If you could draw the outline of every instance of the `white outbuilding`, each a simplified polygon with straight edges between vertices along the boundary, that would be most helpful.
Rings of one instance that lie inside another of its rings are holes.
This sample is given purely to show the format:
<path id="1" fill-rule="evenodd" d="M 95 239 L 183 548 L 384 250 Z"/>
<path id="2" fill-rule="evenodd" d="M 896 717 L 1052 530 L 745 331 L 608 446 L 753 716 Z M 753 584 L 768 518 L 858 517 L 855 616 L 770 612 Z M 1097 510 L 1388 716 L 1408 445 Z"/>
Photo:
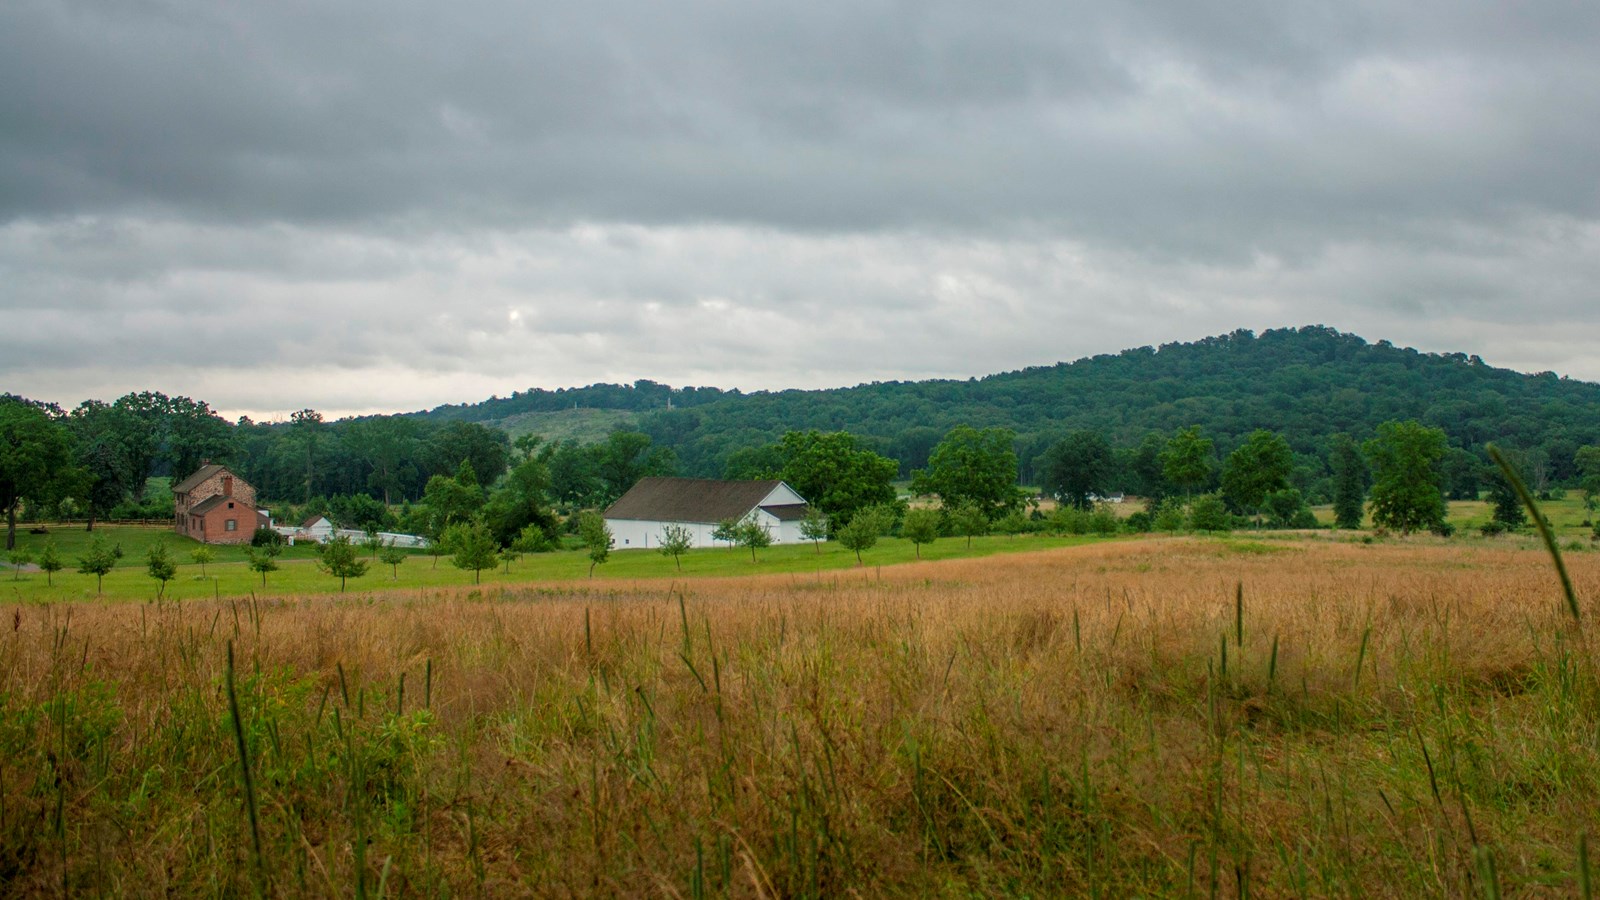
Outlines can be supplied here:
<path id="1" fill-rule="evenodd" d="M 799 526 L 807 513 L 807 502 L 787 484 L 778 480 L 740 481 L 659 477 L 645 477 L 606 510 L 605 521 L 613 535 L 616 549 L 655 548 L 661 544 L 663 530 L 670 524 L 689 528 L 695 547 L 714 547 L 712 532 L 721 521 L 752 518 L 768 531 L 774 544 L 803 541 Z"/>

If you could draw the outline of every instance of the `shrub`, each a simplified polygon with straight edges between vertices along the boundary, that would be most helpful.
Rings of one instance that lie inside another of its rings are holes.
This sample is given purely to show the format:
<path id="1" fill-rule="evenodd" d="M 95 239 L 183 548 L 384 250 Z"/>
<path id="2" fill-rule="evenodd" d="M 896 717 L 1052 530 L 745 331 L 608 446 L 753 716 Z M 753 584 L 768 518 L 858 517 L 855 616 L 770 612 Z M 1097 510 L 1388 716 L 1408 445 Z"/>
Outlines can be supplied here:
<path id="1" fill-rule="evenodd" d="M 1215 494 L 1208 494 L 1197 497 L 1191 505 L 1190 514 L 1190 525 L 1194 530 L 1210 532 L 1230 530 L 1233 520 L 1220 497 Z"/>
<path id="2" fill-rule="evenodd" d="M 1157 509 L 1153 517 L 1152 526 L 1154 530 L 1165 532 L 1176 532 L 1183 529 L 1186 518 L 1186 511 L 1184 503 L 1180 498 L 1173 496 L 1165 499 Z"/>
<path id="3" fill-rule="evenodd" d="M 286 540 L 283 535 L 269 527 L 260 527 L 255 530 L 250 541 L 251 546 L 257 548 L 282 546 Z"/>
<path id="4" fill-rule="evenodd" d="M 1098 504 L 1087 517 L 1087 526 L 1089 531 L 1098 535 L 1108 535 L 1115 534 L 1119 528 L 1119 522 L 1115 514 L 1107 504 Z"/>
<path id="5" fill-rule="evenodd" d="M 1491 537 L 1503 534 L 1508 530 L 1507 526 L 1503 523 L 1498 521 L 1490 521 L 1483 524 L 1478 528 L 1484 537 Z"/>
<path id="6" fill-rule="evenodd" d="M 1446 521 L 1441 520 L 1430 527 L 1430 531 L 1437 536 L 1447 538 L 1453 536 L 1456 530 L 1454 525 Z"/>
<path id="7" fill-rule="evenodd" d="M 1154 524 L 1154 518 L 1151 513 L 1145 510 L 1140 510 L 1127 517 L 1123 522 L 1129 531 L 1137 533 L 1147 533 L 1153 530 Z"/>

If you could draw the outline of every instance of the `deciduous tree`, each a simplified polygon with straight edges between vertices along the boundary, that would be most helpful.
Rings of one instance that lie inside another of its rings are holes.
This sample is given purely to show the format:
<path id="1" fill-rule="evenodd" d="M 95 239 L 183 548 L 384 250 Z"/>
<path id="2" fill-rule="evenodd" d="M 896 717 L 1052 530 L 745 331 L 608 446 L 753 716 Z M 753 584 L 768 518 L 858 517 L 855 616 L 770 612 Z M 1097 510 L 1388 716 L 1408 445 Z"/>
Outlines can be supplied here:
<path id="1" fill-rule="evenodd" d="M 39 568 L 47 574 L 47 585 L 53 585 L 53 574 L 63 569 L 64 565 L 57 551 L 55 544 L 51 541 L 46 543 L 39 557 L 38 562 Z"/>
<path id="2" fill-rule="evenodd" d="M 193 550 L 190 555 L 192 560 L 202 568 L 202 577 L 206 576 L 206 566 L 215 559 L 216 554 L 214 549 L 207 545 L 200 545 Z"/>
<path id="3" fill-rule="evenodd" d="M 580 516 L 578 532 L 591 562 L 589 574 L 592 579 L 596 566 L 608 561 L 610 551 L 614 545 L 614 537 L 602 516 L 594 512 L 585 512 Z"/>
<path id="4" fill-rule="evenodd" d="M 1444 522 L 1446 506 L 1439 484 L 1439 463 L 1445 453 L 1446 437 L 1442 430 L 1425 426 L 1414 420 L 1385 422 L 1378 427 L 1377 436 L 1362 445 L 1375 477 L 1371 491 L 1371 514 L 1375 525 L 1408 534 L 1413 531 L 1437 527 Z"/>
<path id="5" fill-rule="evenodd" d="M 1230 453 L 1224 463 L 1221 479 L 1222 495 L 1242 512 L 1249 511 L 1258 515 L 1268 495 L 1287 488 L 1294 463 L 1293 453 L 1288 443 L 1279 434 L 1259 428 L 1250 434 L 1243 444 Z"/>
<path id="6" fill-rule="evenodd" d="M 474 584 L 481 583 L 481 571 L 496 566 L 498 546 L 488 528 L 479 522 L 453 524 L 446 532 L 444 543 L 452 555 L 452 564 L 459 569 L 474 571 Z"/>
<path id="7" fill-rule="evenodd" d="M 73 464 L 70 436 L 66 428 L 37 406 L 12 400 L 0 400 L 0 507 L 6 515 L 7 526 L 5 550 L 16 548 L 15 532 L 17 511 L 24 499 L 37 503 L 52 499 L 75 483 L 77 471 Z"/>
<path id="8" fill-rule="evenodd" d="M 1111 446 L 1103 434 L 1097 431 L 1084 430 L 1075 432 L 1057 442 L 1046 451 L 1042 468 L 1044 490 L 1059 502 L 1085 510 L 1091 507 L 1095 496 L 1104 493 L 1113 470 L 1115 460 Z"/>
<path id="9" fill-rule="evenodd" d="M 673 559 L 678 570 L 681 571 L 681 556 L 693 546 L 693 533 L 688 527 L 678 524 L 669 524 L 664 527 L 659 540 L 658 549 L 660 553 Z"/>
<path id="10" fill-rule="evenodd" d="M 781 443 L 785 458 L 782 478 L 812 505 L 822 511 L 837 526 L 848 521 L 857 511 L 869 506 L 892 502 L 895 496 L 892 483 L 899 471 L 896 462 L 859 446 L 855 437 L 847 432 L 821 432 L 813 430 L 804 432 L 790 431 L 783 436 Z"/>
<path id="11" fill-rule="evenodd" d="M 877 540 L 892 526 L 892 516 L 881 507 L 868 507 L 857 511 L 848 523 L 836 530 L 835 536 L 842 546 L 856 553 L 859 565 L 863 564 L 861 552 L 875 546 Z"/>
<path id="12" fill-rule="evenodd" d="M 938 538 L 942 524 L 940 512 L 935 509 L 922 507 L 908 510 L 902 520 L 901 529 L 902 536 L 911 541 L 915 548 L 917 558 L 920 559 L 920 547 L 924 544 L 930 544 Z"/>
<path id="13" fill-rule="evenodd" d="M 345 590 L 347 579 L 363 577 L 368 569 L 368 562 L 359 558 L 358 549 L 347 536 L 337 535 L 321 546 L 319 566 L 323 571 L 341 580 L 341 593 Z"/>
<path id="14" fill-rule="evenodd" d="M 970 504 L 982 510 L 987 518 L 992 520 L 1022 506 L 1023 494 L 1018 484 L 1018 462 L 1014 447 L 1016 434 L 1009 429 L 994 427 L 979 430 L 962 424 L 951 430 L 930 455 L 928 467 L 913 474 L 910 490 L 918 494 L 938 496 L 946 507 Z"/>
<path id="15" fill-rule="evenodd" d="M 826 514 L 816 507 L 808 505 L 805 515 L 800 524 L 800 533 L 803 538 L 813 540 L 816 551 L 820 556 L 820 541 L 829 537 L 830 523 Z"/>
<path id="16" fill-rule="evenodd" d="M 772 542 L 772 537 L 769 531 L 752 515 L 739 523 L 736 533 L 736 543 L 751 550 L 752 563 L 757 562 L 756 551 L 770 546 Z"/>
<path id="17" fill-rule="evenodd" d="M 1179 430 L 1167 443 L 1160 455 L 1164 479 L 1190 495 L 1196 489 L 1204 486 L 1210 478 L 1214 462 L 1212 439 L 1201 436 L 1200 426 L 1191 426 Z"/>
<path id="18" fill-rule="evenodd" d="M 89 547 L 83 556 L 79 558 L 79 572 L 83 574 L 95 574 L 97 578 L 97 594 L 103 593 L 103 577 L 112 571 L 120 554 L 102 538 L 97 535 L 92 539 Z"/>
<path id="19" fill-rule="evenodd" d="M 157 599 L 161 599 L 164 594 L 164 587 L 176 574 L 177 568 L 176 564 L 171 558 L 169 549 L 163 540 L 150 547 L 147 552 L 147 571 L 150 577 L 158 580 L 158 590 Z"/>
<path id="20" fill-rule="evenodd" d="M 1369 472 L 1358 447 L 1348 434 L 1339 433 L 1332 438 L 1330 446 L 1330 464 L 1334 480 L 1333 508 L 1336 527 L 1343 529 L 1359 529 L 1362 523 Z"/>
<path id="21" fill-rule="evenodd" d="M 409 554 L 390 541 L 379 551 L 378 558 L 380 562 L 391 566 L 392 574 L 392 580 L 398 580 L 398 565 L 403 563 Z"/>

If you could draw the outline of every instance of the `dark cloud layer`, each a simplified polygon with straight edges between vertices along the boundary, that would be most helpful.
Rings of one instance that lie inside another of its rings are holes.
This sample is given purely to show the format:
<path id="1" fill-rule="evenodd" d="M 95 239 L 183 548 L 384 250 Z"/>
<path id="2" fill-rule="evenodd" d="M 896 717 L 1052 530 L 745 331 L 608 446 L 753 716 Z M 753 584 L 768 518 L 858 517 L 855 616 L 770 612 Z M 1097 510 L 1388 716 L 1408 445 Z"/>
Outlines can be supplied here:
<path id="1" fill-rule="evenodd" d="M 0 9 L 0 353 L 0 380 L 65 401 L 175 381 L 229 409 L 405 408 L 526 386 L 631 377 L 758 386 L 843 383 L 860 378 L 979 373 L 1232 329 L 1319 322 L 1435 349 L 1470 350 L 1502 363 L 1600 378 L 1594 291 L 1600 198 L 1593 148 L 1600 145 L 1600 6 L 1572 3 L 887 3 L 202 3 L 179 0 L 19 0 Z"/>

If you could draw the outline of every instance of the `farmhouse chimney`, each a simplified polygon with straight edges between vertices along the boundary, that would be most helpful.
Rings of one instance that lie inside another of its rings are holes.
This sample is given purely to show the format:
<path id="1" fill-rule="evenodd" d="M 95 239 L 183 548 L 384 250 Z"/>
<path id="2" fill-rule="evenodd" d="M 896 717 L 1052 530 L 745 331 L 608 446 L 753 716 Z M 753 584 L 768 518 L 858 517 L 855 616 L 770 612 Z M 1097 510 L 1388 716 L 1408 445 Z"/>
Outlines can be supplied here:
<path id="1" fill-rule="evenodd" d="M 230 475 L 225 475 L 222 480 L 223 495 L 229 497 L 233 497 L 233 479 Z"/>

